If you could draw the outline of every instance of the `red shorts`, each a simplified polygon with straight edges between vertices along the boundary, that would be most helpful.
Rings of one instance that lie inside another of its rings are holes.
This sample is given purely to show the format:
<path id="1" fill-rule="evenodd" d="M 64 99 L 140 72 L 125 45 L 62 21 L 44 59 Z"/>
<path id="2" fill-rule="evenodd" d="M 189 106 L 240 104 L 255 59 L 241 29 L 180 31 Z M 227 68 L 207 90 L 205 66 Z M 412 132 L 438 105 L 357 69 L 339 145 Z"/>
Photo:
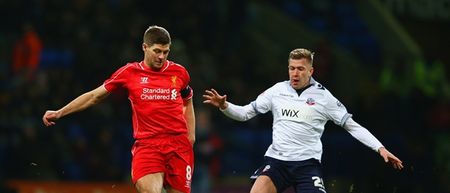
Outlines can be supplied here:
<path id="1" fill-rule="evenodd" d="M 174 189 L 188 193 L 190 192 L 192 175 L 193 175 L 194 159 L 193 148 L 186 135 L 179 135 L 177 136 L 163 138 L 136 140 L 132 149 L 132 169 L 131 174 L 134 185 L 137 181 L 137 180 L 146 175 L 160 172 L 164 172 L 164 186 L 170 185 Z"/>

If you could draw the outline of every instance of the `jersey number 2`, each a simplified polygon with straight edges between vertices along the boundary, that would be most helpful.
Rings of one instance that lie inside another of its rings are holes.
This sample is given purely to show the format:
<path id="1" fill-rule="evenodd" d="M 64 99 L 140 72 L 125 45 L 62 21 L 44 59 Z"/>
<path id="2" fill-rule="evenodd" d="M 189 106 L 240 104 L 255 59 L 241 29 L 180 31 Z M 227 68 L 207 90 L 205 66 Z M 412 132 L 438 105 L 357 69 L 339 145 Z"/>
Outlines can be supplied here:
<path id="1" fill-rule="evenodd" d="M 314 186 L 322 189 L 325 189 L 324 184 L 322 178 L 321 178 L 317 176 L 313 176 L 312 179 L 314 182 Z"/>

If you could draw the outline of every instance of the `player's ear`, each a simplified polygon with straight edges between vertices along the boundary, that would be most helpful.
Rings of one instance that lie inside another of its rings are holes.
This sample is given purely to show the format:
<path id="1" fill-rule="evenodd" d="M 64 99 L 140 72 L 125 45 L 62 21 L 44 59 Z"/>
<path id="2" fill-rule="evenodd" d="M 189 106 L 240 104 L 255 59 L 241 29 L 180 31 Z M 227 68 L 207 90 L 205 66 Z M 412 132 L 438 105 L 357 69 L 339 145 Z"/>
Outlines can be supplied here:
<path id="1" fill-rule="evenodd" d="M 146 43 L 142 43 L 142 49 L 144 52 L 147 47 L 147 44 Z"/>

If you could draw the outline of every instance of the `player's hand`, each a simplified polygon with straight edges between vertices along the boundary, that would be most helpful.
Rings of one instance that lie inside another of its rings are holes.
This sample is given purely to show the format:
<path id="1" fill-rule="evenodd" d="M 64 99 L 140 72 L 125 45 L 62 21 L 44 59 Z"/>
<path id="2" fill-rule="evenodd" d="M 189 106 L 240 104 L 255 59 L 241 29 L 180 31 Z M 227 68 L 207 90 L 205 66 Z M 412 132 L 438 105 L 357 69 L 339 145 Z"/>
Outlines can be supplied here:
<path id="1" fill-rule="evenodd" d="M 226 102 L 227 96 L 225 95 L 221 95 L 214 89 L 210 89 L 212 90 L 205 90 L 205 94 L 203 96 L 204 100 L 203 103 L 208 104 L 210 104 L 221 109 L 226 109 L 228 106 Z"/>
<path id="2" fill-rule="evenodd" d="M 44 125 L 48 126 L 52 126 L 56 124 L 55 121 L 56 121 L 61 117 L 61 113 L 59 111 L 55 111 L 49 110 L 47 111 L 46 111 L 42 118 Z"/>
<path id="3" fill-rule="evenodd" d="M 383 156 L 383 158 L 386 163 L 390 163 L 395 169 L 401 170 L 403 168 L 402 161 L 394 155 L 387 150 L 386 148 L 382 147 L 379 149 L 379 153 L 382 158 Z"/>

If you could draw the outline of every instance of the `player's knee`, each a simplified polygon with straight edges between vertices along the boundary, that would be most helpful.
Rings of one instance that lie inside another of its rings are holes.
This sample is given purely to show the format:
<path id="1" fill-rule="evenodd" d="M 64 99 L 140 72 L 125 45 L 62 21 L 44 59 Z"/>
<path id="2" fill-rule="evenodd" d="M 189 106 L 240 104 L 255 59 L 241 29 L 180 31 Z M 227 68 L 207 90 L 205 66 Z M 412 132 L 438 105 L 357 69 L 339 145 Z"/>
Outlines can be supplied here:
<path id="1" fill-rule="evenodd" d="M 138 192 L 139 193 L 161 193 L 163 184 L 163 173 L 155 173 L 151 174 L 148 174 L 144 176 L 137 180 L 135 186 Z"/>
<path id="2" fill-rule="evenodd" d="M 162 189 L 162 185 L 160 186 L 158 186 L 154 184 L 150 183 L 145 183 L 139 182 L 137 183 L 136 184 L 136 188 L 138 192 L 139 193 L 161 193 Z"/>
<path id="3" fill-rule="evenodd" d="M 270 178 L 268 176 L 262 175 L 257 178 L 250 192 L 251 193 L 276 193 L 276 188 L 274 184 Z"/>
<path id="4" fill-rule="evenodd" d="M 162 188 L 147 186 L 136 186 L 136 188 L 138 192 L 139 193 L 161 193 L 162 189 Z"/>

